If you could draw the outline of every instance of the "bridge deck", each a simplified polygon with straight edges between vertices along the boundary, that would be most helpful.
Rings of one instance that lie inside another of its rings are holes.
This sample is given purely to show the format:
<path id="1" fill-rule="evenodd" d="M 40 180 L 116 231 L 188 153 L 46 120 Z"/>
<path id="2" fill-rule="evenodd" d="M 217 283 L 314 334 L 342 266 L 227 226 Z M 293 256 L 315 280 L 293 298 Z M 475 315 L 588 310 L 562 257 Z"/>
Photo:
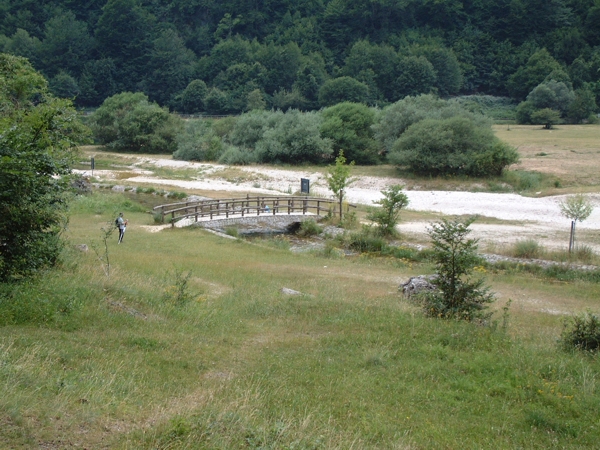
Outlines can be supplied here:
<path id="1" fill-rule="evenodd" d="M 225 220 L 233 218 L 290 215 L 298 215 L 319 216 L 323 213 L 335 215 L 338 202 L 335 200 L 304 196 L 259 196 L 255 197 L 245 196 L 247 197 L 213 200 L 205 200 L 189 202 L 181 202 L 157 206 L 153 210 L 160 211 L 163 223 L 165 216 L 172 215 L 169 220 L 174 227 L 176 222 L 184 220 L 194 222 Z M 347 208 L 356 206 L 347 204 Z"/>

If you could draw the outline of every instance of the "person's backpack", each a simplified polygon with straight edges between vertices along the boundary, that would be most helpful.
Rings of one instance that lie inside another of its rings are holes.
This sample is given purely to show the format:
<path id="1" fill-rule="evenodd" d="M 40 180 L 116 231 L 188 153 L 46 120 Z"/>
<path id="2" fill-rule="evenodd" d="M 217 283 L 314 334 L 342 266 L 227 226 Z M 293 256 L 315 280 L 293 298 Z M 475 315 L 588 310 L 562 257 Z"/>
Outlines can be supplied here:
<path id="1" fill-rule="evenodd" d="M 115 219 L 115 224 L 118 228 L 119 224 L 119 218 Z"/>

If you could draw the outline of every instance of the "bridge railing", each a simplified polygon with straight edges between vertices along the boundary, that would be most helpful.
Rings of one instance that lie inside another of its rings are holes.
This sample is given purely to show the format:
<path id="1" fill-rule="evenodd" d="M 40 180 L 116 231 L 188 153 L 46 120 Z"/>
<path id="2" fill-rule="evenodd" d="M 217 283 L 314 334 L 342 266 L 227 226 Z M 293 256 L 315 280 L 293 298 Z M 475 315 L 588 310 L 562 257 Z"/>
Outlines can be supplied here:
<path id="1" fill-rule="evenodd" d="M 205 218 L 212 220 L 216 218 L 244 217 L 250 215 L 273 214 L 315 214 L 319 216 L 323 213 L 335 216 L 337 212 L 337 200 L 305 196 L 258 196 L 252 197 L 248 196 L 237 198 L 201 200 L 196 201 L 180 202 L 156 206 L 154 210 L 160 213 L 164 224 L 166 216 L 171 215 L 169 222 L 174 226 L 175 222 L 187 218 L 194 217 L 196 222 Z M 348 203 L 348 208 L 357 206 Z"/>

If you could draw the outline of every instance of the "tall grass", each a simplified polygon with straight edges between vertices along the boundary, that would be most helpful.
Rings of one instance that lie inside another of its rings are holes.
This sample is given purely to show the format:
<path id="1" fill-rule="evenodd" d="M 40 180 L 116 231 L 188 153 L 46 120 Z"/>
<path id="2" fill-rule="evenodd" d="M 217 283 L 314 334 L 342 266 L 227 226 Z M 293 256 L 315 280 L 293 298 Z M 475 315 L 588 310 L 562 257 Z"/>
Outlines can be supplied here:
<path id="1" fill-rule="evenodd" d="M 516 296 L 512 313 L 523 329 L 502 329 L 423 318 L 416 308 L 396 294 L 400 280 L 431 270 L 429 265 L 391 266 L 383 259 L 322 258 L 309 254 L 294 254 L 238 240 L 228 240 L 197 229 L 168 229 L 152 234 L 141 226 L 152 226 L 152 216 L 132 210 L 125 244 L 108 243 L 115 270 L 107 277 L 93 252 L 72 252 L 61 269 L 41 276 L 36 283 L 14 287 L 22 301 L 77 299 L 77 306 L 48 321 L 25 320 L 26 324 L 5 324 L 0 330 L 0 448 L 50 447 L 60 441 L 87 448 L 213 448 L 217 449 L 312 448 L 593 448 L 598 440 L 597 419 L 600 414 L 599 358 L 561 351 L 556 343 L 562 329 L 561 318 L 525 308 L 530 305 Z M 98 227 L 111 218 L 110 211 L 97 215 L 97 204 L 75 206 L 69 232 L 70 243 L 89 243 L 98 238 Z M 551 293 L 578 310 L 592 306 L 600 294 L 599 285 L 584 282 L 553 284 Z M 516 294 L 525 288 L 542 300 L 548 284 L 524 274 L 497 274 L 490 276 L 492 288 L 510 286 Z M 282 286 L 297 290 L 306 295 L 288 296 L 281 293 Z"/>

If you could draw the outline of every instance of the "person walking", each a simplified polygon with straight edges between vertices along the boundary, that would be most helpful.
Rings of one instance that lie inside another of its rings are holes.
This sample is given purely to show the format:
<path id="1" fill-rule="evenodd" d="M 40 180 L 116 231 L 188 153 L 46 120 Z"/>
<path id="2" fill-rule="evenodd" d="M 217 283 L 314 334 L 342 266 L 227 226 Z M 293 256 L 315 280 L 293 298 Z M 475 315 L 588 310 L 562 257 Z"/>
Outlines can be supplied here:
<path id="1" fill-rule="evenodd" d="M 119 233 L 118 244 L 123 243 L 122 242 L 128 221 L 123 217 L 123 213 L 121 212 L 118 217 L 116 221 L 119 231 Z"/>

